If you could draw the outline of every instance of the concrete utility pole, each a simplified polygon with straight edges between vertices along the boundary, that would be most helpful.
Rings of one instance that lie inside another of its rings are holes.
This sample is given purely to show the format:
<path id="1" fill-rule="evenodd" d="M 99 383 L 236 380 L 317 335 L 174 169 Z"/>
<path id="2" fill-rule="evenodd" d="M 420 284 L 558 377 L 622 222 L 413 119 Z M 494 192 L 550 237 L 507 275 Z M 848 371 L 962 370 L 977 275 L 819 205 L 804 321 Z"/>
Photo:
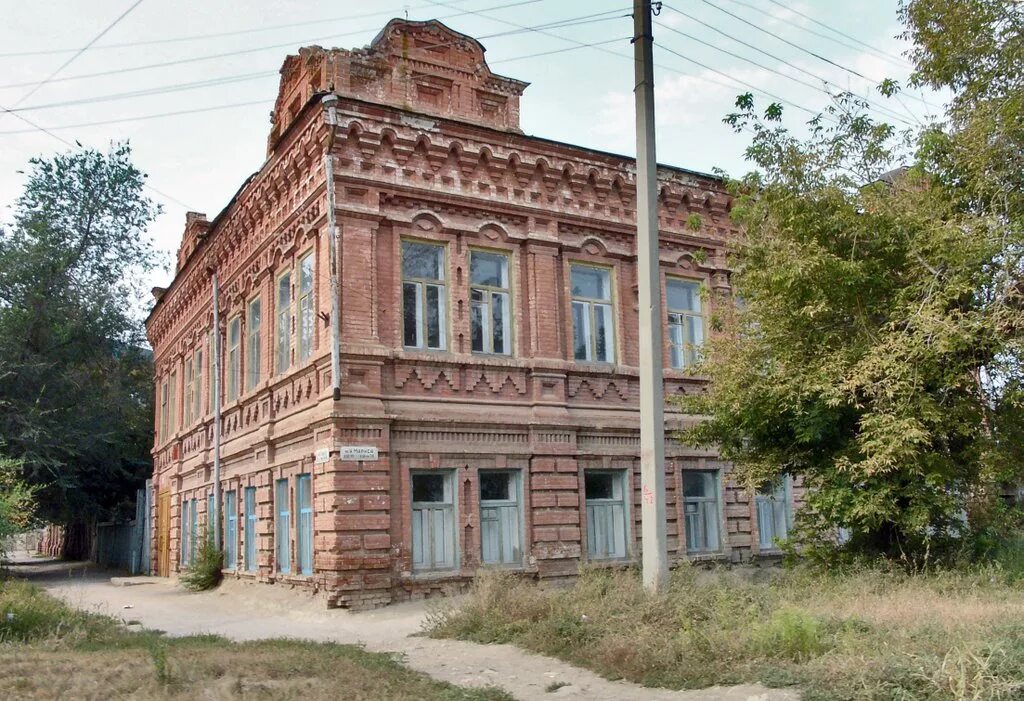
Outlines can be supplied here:
<path id="1" fill-rule="evenodd" d="M 648 0 L 634 0 L 633 18 L 634 22 L 635 104 L 637 148 L 636 169 L 637 199 L 637 253 L 638 257 L 640 408 L 642 553 L 643 583 L 648 590 L 655 591 L 665 586 L 668 573 L 667 554 L 665 490 L 662 325 L 663 321 L 660 286 L 653 68 L 652 4 L 660 10 L 661 3 Z"/>
<path id="2" fill-rule="evenodd" d="M 211 347 L 212 359 L 212 372 L 211 385 L 214 420 L 213 447 L 213 477 L 214 489 L 213 512 L 207 516 L 211 520 L 215 549 L 221 550 L 220 506 L 221 502 L 221 467 L 220 463 L 221 431 L 220 363 L 219 292 L 217 275 L 215 270 L 212 274 L 213 330 Z"/>

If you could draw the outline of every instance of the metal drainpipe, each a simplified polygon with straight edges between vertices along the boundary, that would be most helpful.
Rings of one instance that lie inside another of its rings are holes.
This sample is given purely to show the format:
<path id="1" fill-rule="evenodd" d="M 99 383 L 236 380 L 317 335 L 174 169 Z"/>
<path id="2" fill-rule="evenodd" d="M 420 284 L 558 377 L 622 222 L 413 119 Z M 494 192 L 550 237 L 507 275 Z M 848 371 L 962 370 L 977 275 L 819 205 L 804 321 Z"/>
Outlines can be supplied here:
<path id="1" fill-rule="evenodd" d="M 335 210 L 335 197 L 333 159 L 332 152 L 337 124 L 335 107 L 338 97 L 333 92 L 323 97 L 322 102 L 327 108 L 326 121 L 329 131 L 324 161 L 327 202 L 327 216 L 330 266 L 331 312 L 330 316 L 331 332 L 331 357 L 333 396 L 333 401 L 339 401 L 341 396 L 341 376 L 340 353 L 341 332 L 340 328 L 341 300 L 341 291 L 339 282 L 338 259 L 339 246 Z"/>
<path id="2" fill-rule="evenodd" d="M 221 498 L 221 454 L 221 407 L 220 384 L 220 341 L 219 318 L 219 291 L 217 274 L 214 270 L 211 275 L 212 281 L 213 321 L 212 346 L 211 351 L 213 355 L 212 362 L 213 375 L 211 379 L 214 420 L 214 453 L 213 480 L 214 486 L 213 513 L 207 516 L 211 520 L 214 537 L 214 545 L 217 550 L 221 549 L 221 526 L 219 517 Z"/>

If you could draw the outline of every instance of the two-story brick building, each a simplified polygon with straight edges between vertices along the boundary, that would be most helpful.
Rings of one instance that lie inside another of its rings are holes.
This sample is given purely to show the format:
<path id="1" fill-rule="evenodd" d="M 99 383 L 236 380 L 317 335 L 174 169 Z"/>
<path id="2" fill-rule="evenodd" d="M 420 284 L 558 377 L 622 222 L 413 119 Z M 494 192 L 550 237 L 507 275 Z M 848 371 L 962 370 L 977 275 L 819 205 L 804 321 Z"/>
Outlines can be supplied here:
<path id="1" fill-rule="evenodd" d="M 371 606 L 461 585 L 482 565 L 512 567 L 542 577 L 572 575 L 582 561 L 626 562 L 637 559 L 639 546 L 638 331 L 633 161 L 621 156 L 525 135 L 519 129 L 519 100 L 527 84 L 489 71 L 481 44 L 438 23 L 392 20 L 366 49 L 305 48 L 284 62 L 265 162 L 214 220 L 189 214 L 171 287 L 161 291 L 146 326 L 156 357 L 155 566 L 165 575 L 187 566 L 203 536 L 212 493 L 211 272 L 219 275 L 222 361 L 222 479 L 226 568 L 239 577 L 324 589 L 334 605 Z M 666 397 L 703 390 L 704 380 L 688 372 L 717 306 L 731 303 L 725 252 L 731 198 L 714 176 L 663 166 L 659 168 Z M 713 557 L 740 560 L 760 553 L 788 528 L 791 489 L 756 497 L 730 483 L 727 467 L 712 453 L 670 442 L 665 446 L 669 549 L 674 558 Z M 332 318 L 330 238 L 336 230 L 340 318 Z M 331 324 L 340 331 L 340 397 L 332 391 Z M 688 420 L 669 406 L 669 429 Z"/>

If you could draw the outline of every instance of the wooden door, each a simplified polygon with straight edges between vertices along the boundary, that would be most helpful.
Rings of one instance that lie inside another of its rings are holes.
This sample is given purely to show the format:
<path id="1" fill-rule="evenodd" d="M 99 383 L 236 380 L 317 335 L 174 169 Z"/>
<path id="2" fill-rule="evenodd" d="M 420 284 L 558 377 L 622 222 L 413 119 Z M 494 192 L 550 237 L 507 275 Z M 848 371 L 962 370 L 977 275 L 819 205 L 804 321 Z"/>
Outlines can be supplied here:
<path id="1" fill-rule="evenodd" d="M 159 493 L 157 503 L 157 576 L 169 576 L 170 572 L 170 494 L 169 490 L 164 490 Z"/>

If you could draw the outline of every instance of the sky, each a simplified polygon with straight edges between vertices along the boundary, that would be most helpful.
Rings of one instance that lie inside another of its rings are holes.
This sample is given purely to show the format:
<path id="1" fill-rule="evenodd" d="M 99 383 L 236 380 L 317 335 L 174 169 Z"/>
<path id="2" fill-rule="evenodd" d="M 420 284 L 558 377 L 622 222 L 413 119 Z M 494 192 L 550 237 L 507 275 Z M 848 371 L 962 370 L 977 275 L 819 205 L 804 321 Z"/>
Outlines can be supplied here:
<path id="1" fill-rule="evenodd" d="M 149 175 L 150 195 L 164 206 L 149 232 L 169 264 L 179 244 L 187 210 L 217 215 L 247 176 L 261 167 L 280 67 L 286 55 L 307 44 L 345 48 L 365 47 L 390 18 L 435 19 L 480 40 L 494 72 L 530 82 L 520 105 L 524 133 L 632 156 L 635 152 L 630 0 L 245 0 L 141 0 L 49 0 L 0 0 L 0 223 L 7 223 L 24 182 L 23 171 L 31 157 L 69 150 L 58 138 L 103 149 L 112 141 L 130 141 L 136 164 Z M 885 77 L 905 83 L 912 67 L 901 57 L 909 46 L 899 38 L 898 0 L 865 0 L 856 3 L 833 0 L 675 0 L 665 3 L 654 27 L 657 148 L 659 162 L 705 172 L 720 168 L 737 176 L 749 169 L 742 156 L 750 135 L 733 133 L 722 121 L 740 93 L 752 91 L 761 106 L 783 98 L 786 124 L 797 129 L 829 102 L 826 90 L 850 90 L 877 103 L 878 116 L 902 128 L 941 112 L 942 96 L 909 90 L 898 100 L 884 99 L 872 88 Z M 152 285 L 167 285 L 172 273 L 169 266 L 152 274 Z M 47 129 L 52 135 L 31 127 L 14 114 Z M 86 51 L 76 53 L 109 27 Z"/>

